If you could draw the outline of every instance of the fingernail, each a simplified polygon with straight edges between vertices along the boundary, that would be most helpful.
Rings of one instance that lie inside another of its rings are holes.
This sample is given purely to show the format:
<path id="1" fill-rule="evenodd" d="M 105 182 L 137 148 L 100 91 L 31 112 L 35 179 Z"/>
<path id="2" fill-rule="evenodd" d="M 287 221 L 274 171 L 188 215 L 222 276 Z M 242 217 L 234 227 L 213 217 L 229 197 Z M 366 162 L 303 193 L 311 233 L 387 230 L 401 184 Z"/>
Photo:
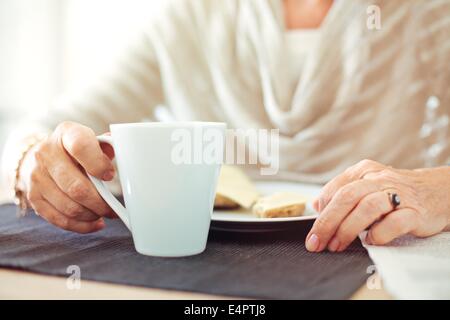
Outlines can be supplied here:
<path id="1" fill-rule="evenodd" d="M 315 252 L 319 247 L 319 239 L 317 235 L 316 234 L 312 234 L 309 238 L 306 243 L 306 247 L 308 251 L 313 252 Z"/>
<path id="2" fill-rule="evenodd" d="M 338 239 L 339 238 L 334 237 L 333 238 L 330 242 L 328 246 L 328 250 L 332 252 L 336 252 L 338 249 L 340 245 L 340 243 Z"/>
<path id="3" fill-rule="evenodd" d="M 319 204 L 318 199 L 315 199 L 313 202 L 313 207 L 316 212 L 320 211 L 319 210 Z"/>
<path id="4" fill-rule="evenodd" d="M 115 174 L 114 170 L 108 170 L 103 176 L 103 180 L 108 181 L 112 180 L 113 179 Z"/>
<path id="5" fill-rule="evenodd" d="M 96 224 L 96 228 L 99 229 L 101 229 L 105 227 L 105 222 L 103 220 L 99 220 Z"/>

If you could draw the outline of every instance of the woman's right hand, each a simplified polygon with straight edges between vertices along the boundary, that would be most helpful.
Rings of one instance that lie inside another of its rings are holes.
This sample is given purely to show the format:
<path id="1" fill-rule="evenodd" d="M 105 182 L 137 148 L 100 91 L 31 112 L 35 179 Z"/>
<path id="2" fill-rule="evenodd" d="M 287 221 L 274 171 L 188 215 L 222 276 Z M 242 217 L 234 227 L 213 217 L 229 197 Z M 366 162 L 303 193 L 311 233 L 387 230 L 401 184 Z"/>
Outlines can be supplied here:
<path id="1" fill-rule="evenodd" d="M 116 217 L 111 209 L 100 196 L 84 171 L 91 175 L 106 181 L 112 180 L 115 173 L 112 161 L 114 153 L 110 145 L 100 145 L 93 130 L 85 126 L 71 122 L 62 122 L 49 137 L 35 145 L 25 156 L 20 169 L 19 187 L 25 192 L 27 200 L 36 213 L 51 223 L 63 229 L 81 233 L 88 233 L 98 231 L 104 227 L 103 217 Z"/>

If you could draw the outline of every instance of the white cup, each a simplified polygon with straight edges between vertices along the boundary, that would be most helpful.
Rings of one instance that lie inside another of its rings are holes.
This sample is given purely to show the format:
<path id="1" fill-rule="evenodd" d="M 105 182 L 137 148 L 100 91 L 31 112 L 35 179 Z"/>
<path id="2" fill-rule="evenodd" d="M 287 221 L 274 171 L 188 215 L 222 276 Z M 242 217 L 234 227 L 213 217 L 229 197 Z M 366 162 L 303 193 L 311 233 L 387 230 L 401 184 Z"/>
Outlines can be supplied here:
<path id="1" fill-rule="evenodd" d="M 181 122 L 165 123 L 156 122 L 152 123 L 116 124 L 110 126 L 112 136 L 99 136 L 98 141 L 113 145 L 126 208 L 115 198 L 103 182 L 95 177 L 89 176 L 102 197 L 117 214 L 132 233 L 135 247 L 138 252 L 145 255 L 165 257 L 178 257 L 199 254 L 205 250 L 213 207 L 217 182 L 223 157 L 224 140 L 226 127 L 225 123 L 203 122 Z M 204 161 L 199 155 L 204 144 L 209 144 L 208 150 L 212 150 L 211 145 L 222 153 L 217 156 L 218 161 Z M 189 153 L 183 154 L 185 160 L 191 156 L 197 158 L 194 162 L 180 161 L 180 148 L 182 142 L 190 144 L 191 150 L 183 150 Z M 214 141 L 210 139 L 213 135 L 220 138 Z M 215 134 L 200 134 L 213 130 Z M 190 135 L 190 139 L 184 139 L 183 135 Z"/>

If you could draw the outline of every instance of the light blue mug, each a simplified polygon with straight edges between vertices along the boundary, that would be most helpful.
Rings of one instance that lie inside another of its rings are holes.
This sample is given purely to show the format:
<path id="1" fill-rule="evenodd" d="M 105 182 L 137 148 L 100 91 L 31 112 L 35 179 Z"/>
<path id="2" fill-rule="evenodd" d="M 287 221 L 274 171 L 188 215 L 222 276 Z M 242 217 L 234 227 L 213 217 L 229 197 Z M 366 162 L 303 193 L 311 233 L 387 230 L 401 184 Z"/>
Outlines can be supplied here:
<path id="1" fill-rule="evenodd" d="M 104 182 L 94 177 L 89 177 L 102 197 L 117 214 L 131 232 L 137 252 L 145 255 L 165 257 L 178 257 L 198 254 L 204 251 L 206 247 L 218 178 L 223 157 L 226 124 L 222 123 L 208 122 L 181 122 L 165 123 L 155 122 L 153 123 L 115 124 L 110 126 L 112 136 L 98 136 L 99 142 L 107 143 L 113 146 L 116 155 L 118 171 L 124 196 L 125 208 L 111 193 Z M 202 158 L 204 144 L 209 144 L 207 150 L 216 150 L 215 161 Z M 215 134 L 204 134 L 209 131 Z"/>

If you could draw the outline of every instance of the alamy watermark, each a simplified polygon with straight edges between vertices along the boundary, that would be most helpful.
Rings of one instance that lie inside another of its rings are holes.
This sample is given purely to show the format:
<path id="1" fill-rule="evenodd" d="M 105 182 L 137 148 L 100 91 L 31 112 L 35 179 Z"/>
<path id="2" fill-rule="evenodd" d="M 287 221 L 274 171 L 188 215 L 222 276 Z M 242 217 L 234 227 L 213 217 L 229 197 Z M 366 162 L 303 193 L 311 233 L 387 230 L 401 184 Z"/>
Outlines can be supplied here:
<path id="1" fill-rule="evenodd" d="M 223 130 L 215 128 L 205 128 L 199 127 L 192 129 L 180 128 L 173 131 L 171 137 L 173 145 L 171 156 L 172 162 L 177 165 L 186 164 L 217 164 L 258 165 L 261 175 L 276 175 L 279 169 L 279 129 L 233 129 Z"/>
<path id="2" fill-rule="evenodd" d="M 71 265 L 67 267 L 66 272 L 69 275 L 66 281 L 66 288 L 69 290 L 80 290 L 81 288 L 81 270 L 79 266 L 77 265 Z"/>
<path id="3" fill-rule="evenodd" d="M 366 25 L 369 30 L 380 30 L 382 26 L 381 25 L 381 9 L 379 6 L 375 5 L 369 5 L 366 10 L 367 16 Z"/>

